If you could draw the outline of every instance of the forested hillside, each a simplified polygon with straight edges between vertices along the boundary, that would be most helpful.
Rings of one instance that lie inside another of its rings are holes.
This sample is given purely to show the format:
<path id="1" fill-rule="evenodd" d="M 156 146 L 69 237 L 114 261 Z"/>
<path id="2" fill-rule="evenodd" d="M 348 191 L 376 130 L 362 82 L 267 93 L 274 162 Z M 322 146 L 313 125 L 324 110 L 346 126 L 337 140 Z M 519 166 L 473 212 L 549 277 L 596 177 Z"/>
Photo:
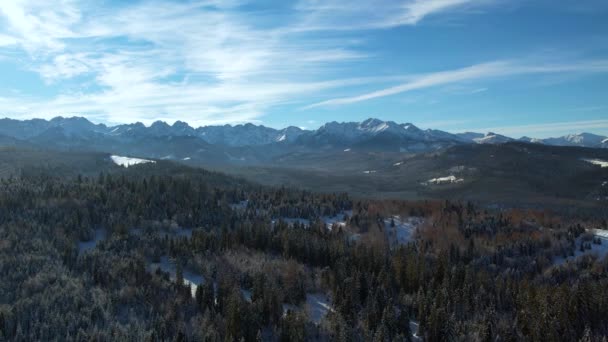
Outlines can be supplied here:
<path id="1" fill-rule="evenodd" d="M 262 187 L 215 173 L 164 163 L 108 169 L 96 175 L 61 175 L 43 168 L 0 180 L 0 340 L 193 341 L 299 341 L 310 340 L 367 341 L 420 340 L 503 341 L 526 340 L 536 341 L 599 340 L 608 333 L 608 262 L 604 258 L 608 250 L 606 213 L 600 211 L 594 216 L 562 215 L 548 211 L 492 210 L 470 203 L 442 201 L 356 201 L 343 194 L 317 194 L 295 189 Z"/>

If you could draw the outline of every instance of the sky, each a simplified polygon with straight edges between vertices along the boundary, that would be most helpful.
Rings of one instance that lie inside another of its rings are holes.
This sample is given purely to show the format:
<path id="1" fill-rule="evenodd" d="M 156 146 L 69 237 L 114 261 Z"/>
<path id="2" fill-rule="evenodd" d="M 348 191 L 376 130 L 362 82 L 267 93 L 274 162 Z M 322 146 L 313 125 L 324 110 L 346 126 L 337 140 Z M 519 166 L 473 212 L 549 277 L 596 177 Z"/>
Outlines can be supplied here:
<path id="1" fill-rule="evenodd" d="M 608 1 L 602 0 L 302 0 L 104 1 L 58 0 L 0 0 L 0 116 L 20 119 L 83 116 L 94 122 L 110 124 L 182 120 L 196 127 L 206 125 L 251 123 L 280 128 L 291 125 L 313 130 L 328 121 L 359 121 L 372 117 L 453 132 L 471 131 L 500 133 L 517 137 L 526 135 L 540 138 L 582 132 L 608 135 Z"/>

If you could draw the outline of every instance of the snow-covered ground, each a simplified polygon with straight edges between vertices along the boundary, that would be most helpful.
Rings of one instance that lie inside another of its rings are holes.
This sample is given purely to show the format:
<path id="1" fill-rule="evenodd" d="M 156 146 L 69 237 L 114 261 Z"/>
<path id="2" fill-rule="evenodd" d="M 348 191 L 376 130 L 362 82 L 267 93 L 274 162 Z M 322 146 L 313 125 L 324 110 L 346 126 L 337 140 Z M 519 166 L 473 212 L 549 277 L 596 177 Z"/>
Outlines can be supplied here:
<path id="1" fill-rule="evenodd" d="M 378 172 L 375 170 L 365 170 L 367 171 L 363 171 L 363 173 L 368 174 L 372 174 Z"/>
<path id="2" fill-rule="evenodd" d="M 352 210 L 348 210 L 334 216 L 323 216 L 321 220 L 325 223 L 328 230 L 332 230 L 332 228 L 334 224 L 339 226 L 344 227 L 346 226 L 345 215 L 349 217 L 353 216 L 352 215 Z"/>
<path id="3" fill-rule="evenodd" d="M 403 162 L 396 162 L 398 163 L 394 163 L 393 166 L 399 166 L 403 164 Z"/>
<path id="4" fill-rule="evenodd" d="M 328 230 L 331 230 L 334 225 L 338 225 L 344 227 L 346 226 L 345 215 L 349 217 L 352 216 L 352 210 L 346 210 L 334 216 L 324 216 L 320 218 L 325 224 Z M 302 218 L 284 217 L 283 218 L 277 219 L 271 221 L 272 225 L 274 225 L 280 221 L 282 221 L 292 228 L 296 223 L 310 228 L 311 220 Z"/>
<path id="5" fill-rule="evenodd" d="M 321 293 L 310 293 L 306 295 L 306 311 L 310 320 L 316 324 L 319 324 L 329 311 L 333 311 L 330 300 L 325 294 Z"/>
<path id="6" fill-rule="evenodd" d="M 80 253 L 82 253 L 90 250 L 96 247 L 97 243 L 100 241 L 105 239 L 107 234 L 106 230 L 102 229 L 96 229 L 94 232 L 95 234 L 93 239 L 89 241 L 82 241 L 78 242 L 78 248 Z"/>
<path id="7" fill-rule="evenodd" d="M 583 255 L 589 255 L 593 254 L 597 255 L 599 259 L 605 258 L 608 254 L 608 230 L 592 230 L 588 232 L 591 233 L 595 236 L 599 238 L 601 242 L 599 245 L 589 241 L 591 248 L 580 252 L 581 237 L 577 238 L 575 244 L 574 256 L 567 256 L 566 258 L 560 257 L 555 258 L 555 264 L 560 265 L 565 263 L 576 259 Z"/>
<path id="8" fill-rule="evenodd" d="M 585 161 L 592 164 L 597 165 L 603 168 L 608 167 L 608 161 L 597 159 L 582 159 Z"/>
<path id="9" fill-rule="evenodd" d="M 164 272 L 169 273 L 171 281 L 176 281 L 176 267 L 174 263 L 166 256 L 162 256 L 159 263 L 149 263 L 148 268 L 149 272 L 155 272 L 159 268 Z M 183 271 L 184 285 L 190 285 L 191 291 L 192 296 L 194 297 L 198 286 L 204 283 L 204 277 L 189 270 L 185 269 Z"/>
<path id="10" fill-rule="evenodd" d="M 281 218 L 276 220 L 272 220 L 273 225 L 279 222 L 280 221 L 282 221 L 291 227 L 295 225 L 296 223 L 304 226 L 309 227 L 310 225 L 310 220 L 302 218 Z"/>
<path id="11" fill-rule="evenodd" d="M 292 304 L 284 303 L 282 304 L 283 310 L 283 314 L 286 315 L 288 311 L 298 312 L 304 310 L 307 314 L 310 321 L 316 324 L 319 324 L 329 311 L 333 311 L 330 300 L 328 296 L 322 293 L 306 293 L 306 302 L 301 305 L 297 306 Z"/>
<path id="12" fill-rule="evenodd" d="M 418 227 L 423 223 L 423 219 L 418 217 L 409 217 L 404 219 L 400 216 L 396 215 L 390 218 L 384 220 L 385 227 L 385 231 L 389 240 L 393 244 L 406 244 L 415 240 L 415 234 Z M 394 227 L 392 227 L 392 222 L 394 222 Z"/>
<path id="13" fill-rule="evenodd" d="M 247 208 L 248 202 L 248 200 L 244 200 L 237 203 L 230 204 L 231 209 L 237 211 L 243 211 Z"/>
<path id="14" fill-rule="evenodd" d="M 252 302 L 252 295 L 251 291 L 245 289 L 241 289 L 241 293 L 243 297 L 245 300 L 246 301 L 250 303 Z"/>
<path id="15" fill-rule="evenodd" d="M 412 335 L 412 341 L 422 341 L 422 337 L 418 335 L 419 325 L 419 323 L 413 320 L 410 320 L 409 324 L 410 328 L 410 331 Z"/>
<path id="16" fill-rule="evenodd" d="M 114 163 L 121 166 L 128 167 L 134 165 L 148 163 L 155 163 L 155 161 L 145 159 L 126 157 L 122 156 L 112 155 L 111 158 Z"/>
<path id="17" fill-rule="evenodd" d="M 458 178 L 454 175 L 450 175 L 450 176 L 435 178 L 429 180 L 421 184 L 426 185 L 432 185 L 451 184 L 460 183 L 464 182 L 464 178 Z"/>
<path id="18" fill-rule="evenodd" d="M 147 232 L 151 232 L 158 233 L 162 237 L 184 237 L 191 238 L 193 230 L 192 228 L 183 228 L 181 227 L 176 229 L 168 228 L 153 228 L 132 228 L 129 232 L 134 235 L 141 235 Z"/>

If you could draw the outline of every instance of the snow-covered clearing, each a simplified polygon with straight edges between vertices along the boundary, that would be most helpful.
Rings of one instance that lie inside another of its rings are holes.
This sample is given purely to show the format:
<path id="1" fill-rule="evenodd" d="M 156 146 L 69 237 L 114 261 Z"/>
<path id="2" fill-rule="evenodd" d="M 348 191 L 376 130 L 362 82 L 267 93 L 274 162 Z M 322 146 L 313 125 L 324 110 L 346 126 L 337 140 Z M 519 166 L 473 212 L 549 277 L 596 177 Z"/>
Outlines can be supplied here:
<path id="1" fill-rule="evenodd" d="M 454 175 L 451 175 L 446 177 L 433 178 L 421 184 L 426 185 L 434 185 L 451 184 L 455 184 L 464 182 L 464 178 L 458 178 Z"/>
<path id="2" fill-rule="evenodd" d="M 329 311 L 333 311 L 330 300 L 325 294 L 321 293 L 310 293 L 306 295 L 306 311 L 311 321 L 315 323 L 315 324 L 319 324 Z"/>
<path id="3" fill-rule="evenodd" d="M 595 254 L 600 259 L 605 258 L 608 254 L 608 230 L 590 230 L 589 233 L 591 233 L 600 240 L 601 244 L 596 244 L 590 241 L 588 243 L 592 249 L 586 249 L 583 251 L 580 250 L 580 246 L 583 238 L 579 236 L 576 240 L 575 245 L 574 256 L 560 257 L 555 258 L 555 264 L 560 265 L 578 258 L 581 256 Z"/>
<path id="4" fill-rule="evenodd" d="M 330 300 L 328 296 L 322 293 L 306 293 L 306 302 L 301 304 L 298 306 L 292 304 L 284 303 L 282 304 L 283 308 L 283 314 L 286 315 L 288 311 L 297 312 L 304 310 L 307 314 L 310 321 L 316 324 L 319 324 L 329 311 L 333 311 Z"/>
<path id="5" fill-rule="evenodd" d="M 301 218 L 281 218 L 277 220 L 272 220 L 273 225 L 281 221 L 285 223 L 290 227 L 292 227 L 297 224 L 302 225 L 308 227 L 310 226 L 310 220 Z"/>
<path id="6" fill-rule="evenodd" d="M 78 248 L 80 253 L 82 253 L 90 250 L 96 247 L 97 243 L 100 241 L 105 239 L 107 234 L 106 230 L 102 229 L 97 229 L 94 231 L 94 235 L 95 234 L 93 239 L 89 241 L 82 241 L 78 242 Z"/>
<path id="7" fill-rule="evenodd" d="M 346 227 L 346 222 L 345 218 L 352 216 L 352 210 L 346 210 L 334 216 L 323 216 L 320 218 L 323 223 L 325 223 L 327 229 L 331 231 L 335 224 L 336 226 Z M 274 225 L 281 221 L 285 223 L 290 227 L 292 227 L 298 224 L 302 226 L 309 227 L 311 226 L 311 220 L 302 218 L 283 217 L 271 221 L 272 225 Z"/>
<path id="8" fill-rule="evenodd" d="M 133 165 L 149 163 L 155 163 L 155 161 L 151 160 L 136 158 L 126 157 L 122 156 L 112 155 L 111 157 L 112 161 L 116 164 L 124 167 L 128 167 Z"/>
<path id="9" fill-rule="evenodd" d="M 160 258 L 160 262 L 156 263 L 152 262 L 148 265 L 148 270 L 151 272 L 155 272 L 159 268 L 164 272 L 169 273 L 171 281 L 176 281 L 176 266 L 167 256 L 163 256 Z M 192 297 L 194 297 L 198 286 L 204 283 L 204 277 L 191 271 L 184 269 L 183 272 L 184 284 L 190 286 L 191 290 Z"/>
<path id="10" fill-rule="evenodd" d="M 406 244 L 410 242 L 415 240 L 415 234 L 418 227 L 423 223 L 423 219 L 418 217 L 409 217 L 404 219 L 400 216 L 396 215 L 392 217 L 384 220 L 385 230 L 388 238 L 392 245 L 397 244 Z"/>
<path id="11" fill-rule="evenodd" d="M 418 335 L 419 325 L 419 323 L 413 320 L 410 320 L 409 324 L 411 335 L 412 333 L 412 341 L 422 341 L 422 337 Z"/>
<path id="12" fill-rule="evenodd" d="M 324 216 L 323 215 L 322 220 L 326 225 L 327 229 L 331 231 L 334 225 L 340 226 L 341 227 L 345 227 L 346 225 L 346 219 L 345 221 L 346 216 L 351 217 L 352 215 L 352 210 L 348 210 L 334 216 Z"/>
<path id="13" fill-rule="evenodd" d="M 603 168 L 608 167 L 608 161 L 603 160 L 599 159 L 582 159 L 585 161 L 592 164 L 597 165 Z"/>
<path id="14" fill-rule="evenodd" d="M 252 295 L 251 291 L 245 289 L 241 289 L 241 293 L 245 301 L 249 302 L 250 304 L 252 301 Z"/>
<path id="15" fill-rule="evenodd" d="M 248 202 L 248 200 L 244 200 L 237 203 L 234 203 L 230 204 L 231 209 L 237 211 L 243 211 L 247 208 Z"/>
<path id="16" fill-rule="evenodd" d="M 158 228 L 148 227 L 146 228 L 134 228 L 129 231 L 131 234 L 139 236 L 145 234 L 158 234 L 162 237 L 170 237 L 168 238 L 177 237 L 184 237 L 191 238 L 193 230 L 192 228 L 185 228 L 181 227 L 175 228 L 170 228 L 164 227 Z"/>

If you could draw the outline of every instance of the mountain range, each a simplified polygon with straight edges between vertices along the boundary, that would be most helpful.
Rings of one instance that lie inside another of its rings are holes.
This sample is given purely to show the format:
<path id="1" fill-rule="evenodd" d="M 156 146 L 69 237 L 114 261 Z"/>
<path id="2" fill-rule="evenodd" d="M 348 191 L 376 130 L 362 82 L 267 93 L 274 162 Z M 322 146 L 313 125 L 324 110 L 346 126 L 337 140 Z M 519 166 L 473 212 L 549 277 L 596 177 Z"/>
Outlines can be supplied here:
<path id="1" fill-rule="evenodd" d="M 304 130 L 293 126 L 277 129 L 254 124 L 193 127 L 182 121 L 176 121 L 172 126 L 159 120 L 148 126 L 138 123 L 110 126 L 95 124 L 82 117 L 56 117 L 50 120 L 36 119 L 26 120 L 0 119 L 0 136 L 16 139 L 36 144 L 42 143 L 61 146 L 63 142 L 77 146 L 89 143 L 97 143 L 115 145 L 153 139 L 181 138 L 187 141 L 194 141 L 200 145 L 217 145 L 230 148 L 257 147 L 267 145 L 275 145 L 279 147 L 342 148 L 357 148 L 367 150 L 411 152 L 429 151 L 464 143 L 485 144 L 499 144 L 518 140 L 524 142 L 560 146 L 573 146 L 599 148 L 608 148 L 608 137 L 588 133 L 572 134 L 555 138 L 539 139 L 527 137 L 516 139 L 491 132 L 485 134 L 472 132 L 453 134 L 445 131 L 429 129 L 423 130 L 410 123 L 403 124 L 371 118 L 361 122 L 329 122 L 315 130 Z"/>
<path id="2" fill-rule="evenodd" d="M 173 162 L 227 173 L 259 183 L 274 186 L 293 186 L 323 192 L 348 192 L 356 196 L 387 198 L 463 198 L 521 203 L 524 199 L 539 202 L 565 198 L 596 201 L 608 197 L 608 138 L 588 133 L 574 134 L 549 139 L 513 138 L 491 132 L 483 134 L 474 132 L 454 133 L 430 129 L 420 129 L 413 124 L 371 119 L 360 122 L 329 122 L 315 130 L 305 130 L 295 127 L 276 129 L 252 124 L 215 126 L 193 128 L 184 122 L 178 121 L 171 125 L 158 121 L 149 126 L 139 123 L 111 126 L 93 123 L 83 117 L 57 118 L 46 121 L 40 119 L 26 120 L 0 119 L 0 146 L 6 151 L 31 151 L 37 155 L 49 155 L 42 164 L 55 170 L 65 170 L 71 168 L 63 160 L 49 161 L 63 153 L 85 159 L 87 163 L 102 170 L 113 163 L 111 156 L 143 158 L 157 161 L 159 165 Z M 12 165 L 8 161 L 0 165 L 0 171 L 13 170 L 12 174 L 31 171 L 24 165 Z M 88 157 L 91 153 L 104 158 L 94 161 Z"/>

